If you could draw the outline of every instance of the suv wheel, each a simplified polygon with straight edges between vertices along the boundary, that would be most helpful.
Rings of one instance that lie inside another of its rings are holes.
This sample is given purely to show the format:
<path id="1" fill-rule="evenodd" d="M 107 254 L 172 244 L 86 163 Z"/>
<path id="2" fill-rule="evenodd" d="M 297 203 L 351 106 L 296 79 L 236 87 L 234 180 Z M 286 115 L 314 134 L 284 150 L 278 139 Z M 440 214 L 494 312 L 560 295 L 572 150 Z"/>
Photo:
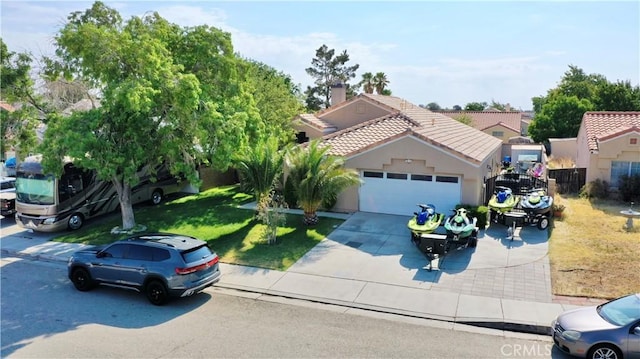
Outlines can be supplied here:
<path id="1" fill-rule="evenodd" d="M 80 291 L 87 291 L 93 288 L 93 281 L 89 273 L 83 268 L 76 268 L 72 273 L 72 281 L 76 289 Z"/>
<path id="2" fill-rule="evenodd" d="M 161 305 L 165 304 L 168 298 L 168 293 L 166 288 L 163 283 L 157 280 L 154 280 L 149 282 L 146 286 L 145 292 L 148 299 L 152 304 L 157 305 Z"/>

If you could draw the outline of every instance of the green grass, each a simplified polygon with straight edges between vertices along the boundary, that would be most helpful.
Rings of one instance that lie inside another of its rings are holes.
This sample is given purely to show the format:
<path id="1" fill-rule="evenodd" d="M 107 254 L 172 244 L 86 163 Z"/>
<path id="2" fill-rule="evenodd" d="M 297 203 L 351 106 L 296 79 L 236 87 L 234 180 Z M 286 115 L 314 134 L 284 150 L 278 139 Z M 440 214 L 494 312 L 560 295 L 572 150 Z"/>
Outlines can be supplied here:
<path id="1" fill-rule="evenodd" d="M 254 211 L 238 208 L 238 206 L 251 201 L 251 196 L 239 191 L 238 186 L 224 186 L 207 190 L 198 194 L 182 197 L 158 206 L 143 205 L 134 207 L 136 223 L 147 226 L 147 232 L 168 232 L 189 235 L 207 241 L 212 249 L 217 252 L 224 263 L 245 265 L 278 270 L 284 270 L 288 268 L 342 223 L 342 219 L 322 218 L 317 226 L 310 227 L 303 224 L 301 215 L 288 214 L 284 225 L 278 228 L 277 243 L 267 244 L 261 240 L 261 233 L 264 227 L 260 222 L 254 219 Z M 111 229 L 122 224 L 119 212 L 88 223 L 78 231 L 67 232 L 53 240 L 61 242 L 91 244 L 93 245 L 109 243 L 127 236 L 110 234 Z"/>

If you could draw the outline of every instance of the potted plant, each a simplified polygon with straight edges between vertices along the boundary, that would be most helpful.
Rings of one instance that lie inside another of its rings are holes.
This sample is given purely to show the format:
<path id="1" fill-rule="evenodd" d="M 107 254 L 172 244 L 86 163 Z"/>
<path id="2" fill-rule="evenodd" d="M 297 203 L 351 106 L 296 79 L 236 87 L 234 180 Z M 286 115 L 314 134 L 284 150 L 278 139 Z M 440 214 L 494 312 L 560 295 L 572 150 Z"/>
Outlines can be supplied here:
<path id="1" fill-rule="evenodd" d="M 563 214 L 563 213 L 566 208 L 564 205 L 560 204 L 553 204 L 552 206 L 553 216 L 558 218 L 562 218 Z"/>

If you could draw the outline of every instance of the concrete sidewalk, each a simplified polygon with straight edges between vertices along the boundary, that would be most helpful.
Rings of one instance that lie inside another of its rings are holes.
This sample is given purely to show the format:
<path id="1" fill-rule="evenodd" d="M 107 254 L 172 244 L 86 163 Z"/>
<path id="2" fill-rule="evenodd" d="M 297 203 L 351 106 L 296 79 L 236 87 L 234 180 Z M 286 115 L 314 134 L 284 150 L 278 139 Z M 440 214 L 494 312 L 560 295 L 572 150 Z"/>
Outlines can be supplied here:
<path id="1" fill-rule="evenodd" d="M 576 306 L 546 302 L 520 300 L 468 294 L 439 290 L 430 290 L 430 287 L 405 285 L 365 279 L 352 279 L 295 270 L 295 265 L 286 272 L 221 263 L 222 278 L 217 287 L 255 293 L 257 298 L 261 295 L 299 299 L 345 307 L 441 321 L 448 323 L 457 323 L 511 331 L 535 334 L 547 334 L 550 330 L 550 322 L 560 313 Z M 3 229 L 0 245 L 2 256 L 15 256 L 37 260 L 55 261 L 65 263 L 71 253 L 83 247 L 83 245 L 63 243 L 49 241 L 47 235 L 25 231 L 12 233 L 8 233 Z M 320 250 L 327 250 L 323 246 L 319 245 Z M 327 244 L 330 239 L 321 242 Z"/>

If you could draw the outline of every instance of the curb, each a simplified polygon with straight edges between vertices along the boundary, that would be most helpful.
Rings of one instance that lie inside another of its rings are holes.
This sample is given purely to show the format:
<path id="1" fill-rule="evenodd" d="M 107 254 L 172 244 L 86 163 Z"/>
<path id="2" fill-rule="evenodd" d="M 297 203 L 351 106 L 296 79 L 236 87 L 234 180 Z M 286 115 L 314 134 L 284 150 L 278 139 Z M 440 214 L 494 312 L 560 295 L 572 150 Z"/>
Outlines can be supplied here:
<path id="1" fill-rule="evenodd" d="M 413 318 L 426 319 L 449 323 L 468 325 L 477 327 L 529 334 L 544 335 L 549 335 L 552 327 L 529 324 L 515 323 L 496 321 L 487 321 L 457 320 L 451 317 L 417 312 L 393 308 L 362 304 L 318 297 L 308 296 L 266 289 L 260 289 L 241 285 L 229 284 L 218 282 L 215 287 L 268 296 L 307 301 L 309 302 L 363 310 L 386 314 L 390 314 Z M 58 256 L 39 254 L 32 254 L 4 249 L 0 250 L 3 256 L 12 256 L 29 260 L 53 262 L 65 264 L 66 260 L 62 259 Z"/>
<path id="2" fill-rule="evenodd" d="M 289 299 L 302 300 L 310 302 L 363 310 L 386 314 L 400 315 L 401 316 L 422 319 L 426 319 L 450 323 L 468 325 L 472 326 L 527 334 L 544 335 L 551 333 L 551 327 L 547 326 L 528 324 L 504 322 L 492 321 L 470 321 L 462 320 L 458 321 L 448 316 L 443 316 L 385 307 L 376 306 L 323 298 L 302 295 L 277 291 L 253 288 L 240 285 L 228 284 L 219 282 L 214 286 L 222 288 L 234 290 L 243 292 L 284 298 Z"/>

